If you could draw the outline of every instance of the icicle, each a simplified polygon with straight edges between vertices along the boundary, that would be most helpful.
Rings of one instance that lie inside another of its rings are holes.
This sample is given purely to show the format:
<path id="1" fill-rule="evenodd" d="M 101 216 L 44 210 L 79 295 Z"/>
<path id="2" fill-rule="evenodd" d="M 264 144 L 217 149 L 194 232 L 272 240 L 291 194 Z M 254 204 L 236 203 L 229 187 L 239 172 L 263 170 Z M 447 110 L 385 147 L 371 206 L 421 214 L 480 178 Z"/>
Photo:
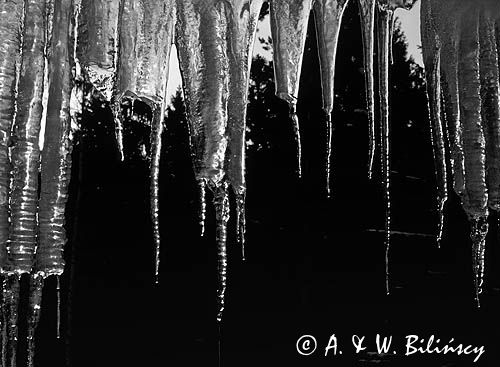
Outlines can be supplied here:
<path id="1" fill-rule="evenodd" d="M 482 126 L 480 84 L 479 47 L 479 15 L 476 8 L 463 13 L 461 26 L 458 71 L 459 83 L 461 122 L 464 133 L 463 138 L 465 161 L 465 182 L 464 209 L 470 216 L 485 216 L 487 212 L 487 205 L 488 197 L 486 183 L 486 169 L 485 164 L 486 156 L 485 152 L 486 148 L 484 133 Z"/>
<path id="2" fill-rule="evenodd" d="M 24 1 L 20 0 L 14 1 L 4 1 L 0 2 L 0 34 L 2 42 L 2 47 L 0 47 L 0 60 L 2 60 L 0 67 L 0 266 L 4 269 L 7 258 L 6 245 L 9 232 L 9 196 L 10 174 L 9 148 L 12 122 L 14 117 L 16 108 L 15 103 L 17 94 L 16 89 L 19 72 L 20 49 L 21 47 L 20 41 L 21 37 L 19 33 L 21 21 L 24 14 Z"/>
<path id="3" fill-rule="evenodd" d="M 38 274 L 30 275 L 29 305 L 28 312 L 28 324 L 27 335 L 28 355 L 27 357 L 28 361 L 27 363 L 28 367 L 34 367 L 35 347 L 36 347 L 35 340 L 35 332 L 39 321 L 41 310 L 42 293 L 44 281 L 43 275 Z"/>
<path id="4" fill-rule="evenodd" d="M 384 241 L 385 247 L 385 259 L 386 293 L 390 293 L 389 274 L 389 260 L 391 219 L 390 212 L 390 165 L 389 142 L 389 85 L 388 81 L 389 65 L 389 48 L 390 14 L 392 10 L 383 9 L 379 7 L 378 18 L 378 26 L 377 30 L 378 40 L 379 79 L 380 119 L 381 149 L 382 181 L 382 185 L 384 189 L 384 197 L 386 205 L 385 212 L 385 237 Z"/>
<path id="5" fill-rule="evenodd" d="M 485 254 L 486 238 L 488 231 L 488 226 L 487 217 L 480 216 L 478 217 L 474 217 L 470 219 L 471 229 L 471 238 L 473 246 L 473 270 L 475 290 L 475 297 L 478 307 L 480 307 L 480 296 L 482 292 L 482 288 L 483 284 L 485 267 Z"/>
<path id="6" fill-rule="evenodd" d="M 216 184 L 220 184 L 226 173 L 225 169 L 226 151 L 228 144 L 227 125 L 228 121 L 229 67 L 227 51 L 228 37 L 227 33 L 228 27 L 226 13 L 228 3 L 215 0 L 206 1 L 194 0 L 185 1 L 177 0 L 178 16 L 176 38 L 180 69 L 183 77 L 183 83 L 195 176 L 197 180 L 203 179 Z"/>
<path id="7" fill-rule="evenodd" d="M 199 197 L 200 202 L 199 205 L 199 213 L 200 235 L 203 237 L 205 233 L 206 211 L 206 182 L 204 179 L 200 179 L 199 181 L 198 179 Z"/>
<path id="8" fill-rule="evenodd" d="M 159 209 L 159 179 L 160 167 L 161 145 L 161 137 L 163 130 L 163 126 L 164 120 L 163 116 L 164 112 L 164 108 L 159 108 L 153 107 L 153 118 L 151 122 L 151 149 L 150 186 L 151 217 L 153 226 L 153 236 L 155 247 L 155 275 L 157 285 L 159 280 L 160 248 L 160 232 Z"/>
<path id="9" fill-rule="evenodd" d="M 20 291 L 20 274 L 16 273 L 7 274 L 5 282 L 4 301 L 6 309 L 4 314 L 6 325 L 6 335 L 4 335 L 6 344 L 3 348 L 5 348 L 6 362 L 12 367 L 16 367 L 18 332 L 18 314 Z"/>
<path id="10" fill-rule="evenodd" d="M 271 30 L 273 41 L 273 54 L 275 77 L 276 95 L 283 100 L 287 101 L 290 107 L 290 119 L 293 124 L 297 146 L 297 159 L 299 163 L 297 170 L 300 177 L 301 171 L 301 153 L 299 127 L 298 119 L 295 112 L 295 107 L 298 98 L 299 86 L 303 54 L 307 32 L 309 16 L 314 0 L 300 0 L 296 1 L 282 0 L 272 0 L 270 3 L 270 16 Z"/>
<path id="11" fill-rule="evenodd" d="M 298 117 L 296 111 L 296 101 L 292 101 L 294 102 L 289 102 L 289 119 L 293 127 L 295 139 L 296 147 L 297 172 L 298 178 L 302 178 L 302 154 L 300 128 Z"/>
<path id="12" fill-rule="evenodd" d="M 10 271 L 21 273 L 29 273 L 33 264 L 37 235 L 38 177 L 40 160 L 39 137 L 42 115 L 42 98 L 44 86 L 44 78 L 45 60 L 44 56 L 46 23 L 45 16 L 45 1 L 31 0 L 25 2 L 24 17 L 25 17 L 22 50 L 22 63 L 19 80 L 17 102 L 17 110 L 13 130 L 13 146 L 11 150 L 11 158 L 13 169 L 12 175 L 10 208 L 11 212 L 11 219 L 8 248 Z"/>
<path id="13" fill-rule="evenodd" d="M 226 250 L 227 232 L 227 223 L 229 219 L 229 206 L 228 187 L 227 183 L 223 182 L 217 186 L 211 183 L 209 186 L 212 191 L 214 196 L 214 202 L 216 217 L 216 239 L 218 251 L 218 270 L 219 278 L 218 301 L 218 309 L 217 320 L 221 323 L 225 304 L 226 279 L 227 277 L 227 254 Z"/>
<path id="14" fill-rule="evenodd" d="M 440 70 L 441 66 L 440 59 L 440 40 L 432 23 L 433 19 L 429 16 L 431 12 L 429 0 L 423 0 L 421 10 L 422 14 L 421 19 L 421 30 L 423 46 L 423 55 L 425 67 L 429 116 L 431 131 L 431 138 L 433 149 L 435 170 L 437 185 L 437 194 L 439 222 L 437 241 L 438 247 L 442 238 L 444 219 L 444 205 L 448 197 L 447 190 L 447 175 L 443 126 L 441 119 L 441 77 Z"/>
<path id="15" fill-rule="evenodd" d="M 331 191 L 330 184 L 330 169 L 332 146 L 332 134 L 333 130 L 331 117 L 331 113 L 329 113 L 325 111 L 323 111 L 325 115 L 326 125 L 326 138 L 327 142 L 326 157 L 326 188 L 327 196 L 329 199 Z"/>
<path id="16" fill-rule="evenodd" d="M 331 145 L 332 130 L 331 117 L 334 101 L 334 90 L 335 66 L 338 40 L 342 19 L 343 13 L 346 7 L 348 0 L 337 0 L 331 1 L 323 0 L 319 0 L 314 3 L 314 10 L 318 49 L 321 73 L 321 81 L 323 97 L 323 109 L 327 117 L 327 142 L 326 157 L 327 193 L 330 194 L 330 167 Z"/>
<path id="17" fill-rule="evenodd" d="M 364 70 L 366 89 L 366 100 L 369 129 L 369 144 L 368 167 L 368 176 L 370 180 L 372 178 L 374 158 L 375 156 L 375 133 L 374 110 L 375 103 L 374 90 L 374 68 L 373 64 L 374 44 L 374 25 L 376 0 L 358 0 L 361 18 L 362 35 L 364 66 Z"/>
<path id="18" fill-rule="evenodd" d="M 117 75 L 115 87 L 115 98 L 116 118 L 122 119 L 120 108 L 125 98 L 131 100 L 133 114 L 135 100 L 142 100 L 151 108 L 153 117 L 150 123 L 151 129 L 150 192 L 150 212 L 153 230 L 153 238 L 155 246 L 155 272 L 156 284 L 159 280 L 160 246 L 159 197 L 159 176 L 162 141 L 161 137 L 163 130 L 166 105 L 168 96 L 166 95 L 170 54 L 175 22 L 175 9 L 174 0 L 164 0 L 160 1 L 150 0 L 122 0 L 121 16 L 118 28 L 120 45 L 119 60 L 117 60 Z"/>
<path id="19" fill-rule="evenodd" d="M 490 11 L 484 9 L 480 21 L 479 37 L 480 43 L 480 64 L 481 98 L 482 104 L 481 109 L 483 125 L 486 141 L 486 173 L 488 193 L 488 202 L 491 209 L 496 211 L 500 211 L 500 102 L 499 98 L 500 88 L 499 65 L 496 39 L 495 32 L 495 22 Z"/>
<path id="20" fill-rule="evenodd" d="M 459 62 L 459 79 L 460 105 L 464 136 L 465 170 L 465 183 L 464 208 L 471 219 L 471 236 L 473 243 L 474 282 L 476 290 L 476 298 L 479 307 L 479 296 L 481 292 L 482 280 L 484 269 L 484 254 L 485 240 L 488 229 L 487 223 L 488 207 L 487 209 L 488 196 L 486 184 L 486 161 L 485 151 L 486 147 L 484 133 L 482 126 L 480 86 L 479 23 L 479 15 L 477 9 L 472 9 L 463 13 L 460 37 Z"/>
<path id="21" fill-rule="evenodd" d="M 231 0 L 227 3 L 232 7 L 228 17 L 229 43 L 228 51 L 230 72 L 228 106 L 228 135 L 227 174 L 229 182 L 235 195 L 236 203 L 236 226 L 237 238 L 242 250 L 242 258 L 245 258 L 244 246 L 245 238 L 245 207 L 246 185 L 245 175 L 246 119 L 248 96 L 248 89 L 254 44 L 259 16 L 263 0 Z"/>

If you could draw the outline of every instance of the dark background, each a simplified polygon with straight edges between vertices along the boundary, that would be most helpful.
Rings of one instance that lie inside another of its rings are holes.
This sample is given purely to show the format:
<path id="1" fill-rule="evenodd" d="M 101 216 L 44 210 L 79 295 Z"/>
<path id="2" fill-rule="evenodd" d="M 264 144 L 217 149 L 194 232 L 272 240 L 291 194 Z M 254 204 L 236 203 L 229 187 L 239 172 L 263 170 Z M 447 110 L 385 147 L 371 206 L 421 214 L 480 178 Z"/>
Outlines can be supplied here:
<path id="1" fill-rule="evenodd" d="M 384 206 L 377 155 L 374 180 L 367 179 L 368 136 L 358 12 L 355 5 L 348 7 L 338 49 L 332 168 L 332 199 L 325 198 L 325 126 L 321 111 L 321 91 L 314 28 L 311 24 L 303 67 L 298 112 L 301 124 L 303 152 L 303 179 L 297 179 L 294 138 L 285 103 L 274 97 L 272 64 L 261 58 L 254 59 L 248 116 L 247 183 L 247 260 L 242 262 L 234 234 L 234 214 L 230 220 L 228 284 L 225 316 L 219 333 L 216 317 L 217 270 L 214 215 L 210 204 L 205 237 L 199 238 L 197 191 L 190 161 L 187 130 L 181 93 L 175 97 L 166 122 L 161 165 L 161 225 L 162 243 L 160 285 L 154 285 L 154 252 L 149 215 L 149 163 L 140 150 L 149 150 L 149 125 L 129 118 L 125 127 L 126 162 L 119 162 L 109 107 L 95 100 L 83 115 L 82 128 L 76 137 L 67 224 L 69 240 L 66 252 L 67 270 L 62 281 L 62 339 L 56 340 L 55 279 L 47 280 L 39 329 L 36 359 L 37 366 L 277 366 L 370 366 L 472 366 L 473 356 L 446 355 L 381 356 L 363 353 L 356 356 L 350 343 L 352 334 L 365 335 L 372 353 L 376 334 L 393 335 L 396 349 L 404 353 L 404 335 L 415 334 L 427 339 L 432 334 L 445 341 L 455 337 L 456 343 L 484 345 L 487 351 L 475 365 L 495 366 L 498 362 L 499 320 L 499 239 L 496 214 L 492 214 L 486 256 L 486 278 L 480 310 L 475 307 L 468 222 L 457 197 L 452 193 L 446 207 L 445 229 L 441 249 L 437 248 L 435 237 L 437 225 L 435 182 L 422 69 L 411 60 L 407 60 L 403 34 L 397 28 L 394 40 L 394 63 L 391 68 L 392 228 L 405 234 L 393 235 L 390 256 L 391 296 L 385 294 Z M 303 334 L 313 334 L 319 341 L 318 351 L 310 358 L 297 355 L 295 341 Z M 329 338 L 335 332 L 344 355 L 322 357 Z M 135 113 L 148 117 L 147 107 L 136 105 Z M 20 327 L 20 344 L 24 344 L 25 329 Z M 25 365 L 22 352 L 18 363 Z"/>

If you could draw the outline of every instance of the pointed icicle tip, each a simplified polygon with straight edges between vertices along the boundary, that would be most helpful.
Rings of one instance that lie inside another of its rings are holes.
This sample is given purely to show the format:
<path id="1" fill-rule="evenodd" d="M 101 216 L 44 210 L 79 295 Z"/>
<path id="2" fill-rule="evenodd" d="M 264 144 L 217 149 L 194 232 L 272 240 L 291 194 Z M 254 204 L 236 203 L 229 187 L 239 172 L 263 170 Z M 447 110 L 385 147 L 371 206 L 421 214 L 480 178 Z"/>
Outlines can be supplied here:
<path id="1" fill-rule="evenodd" d="M 302 153 L 301 140 L 299 120 L 296 111 L 296 102 L 289 102 L 289 118 L 293 126 L 296 145 L 297 173 L 299 179 L 302 178 Z"/>
<path id="2" fill-rule="evenodd" d="M 204 179 L 199 179 L 198 181 L 199 197 L 199 214 L 200 236 L 204 237 L 205 233 L 206 213 L 206 180 Z"/>
<path id="3" fill-rule="evenodd" d="M 246 260 L 245 246 L 246 224 L 246 212 L 245 208 L 246 198 L 246 194 L 245 189 L 241 189 L 237 190 L 234 190 L 236 199 L 236 224 L 237 240 L 241 247 L 241 251 L 242 261 Z"/>
<path id="4" fill-rule="evenodd" d="M 324 111 L 326 123 L 326 139 L 325 166 L 326 184 L 326 188 L 327 198 L 331 198 L 331 165 L 332 143 L 332 138 L 333 128 L 332 124 L 331 113 L 327 111 Z"/>
<path id="5" fill-rule="evenodd" d="M 478 309 L 480 306 L 480 296 L 483 291 L 483 286 L 485 267 L 485 256 L 486 238 L 488 231 L 488 225 L 487 216 L 479 216 L 471 218 L 471 232 L 470 236 L 472 241 L 474 282 L 475 292 L 475 298 Z"/>

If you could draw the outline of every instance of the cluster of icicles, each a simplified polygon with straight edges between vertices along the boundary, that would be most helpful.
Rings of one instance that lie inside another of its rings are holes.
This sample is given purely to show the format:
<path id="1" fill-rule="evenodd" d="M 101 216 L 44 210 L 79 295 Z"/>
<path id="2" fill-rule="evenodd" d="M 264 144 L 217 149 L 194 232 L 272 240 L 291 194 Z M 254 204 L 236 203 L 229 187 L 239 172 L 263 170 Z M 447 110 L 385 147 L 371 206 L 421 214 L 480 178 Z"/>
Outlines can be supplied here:
<path id="1" fill-rule="evenodd" d="M 219 279 L 217 320 L 222 320 L 227 266 L 226 241 L 230 207 L 229 190 L 233 190 L 236 207 L 237 237 L 244 251 L 245 223 L 245 141 L 247 96 L 253 46 L 262 0 L 0 0 L 0 232 L 0 262 L 3 278 L 2 326 L 3 330 L 2 363 L 15 363 L 20 275 L 30 274 L 30 307 L 28 317 L 28 364 L 33 365 L 34 332 L 39 316 L 43 281 L 50 275 L 60 276 L 64 269 L 63 250 L 65 245 L 64 216 L 71 162 L 72 131 L 84 106 L 83 85 L 91 85 L 94 93 L 111 106 L 114 115 L 117 143 L 123 160 L 121 105 L 125 102 L 143 101 L 151 107 L 151 210 L 158 277 L 160 240 L 158 186 L 161 139 L 167 100 L 166 92 L 171 45 L 176 43 L 182 76 L 189 124 L 193 165 L 200 192 L 200 224 L 204 232 L 206 188 L 211 191 L 216 215 Z M 438 184 L 439 208 L 441 213 L 447 196 L 445 150 L 448 141 L 455 192 L 461 196 L 472 227 L 476 292 L 479 297 L 484 269 L 484 253 L 488 208 L 500 210 L 500 112 L 499 95 L 500 7 L 496 0 L 422 0 L 422 33 Z M 302 59 L 309 18 L 312 9 L 316 25 L 328 146 L 326 150 L 326 176 L 329 178 L 336 49 L 343 13 L 349 0 L 270 0 L 270 11 L 277 95 L 287 101 L 296 136 L 298 169 L 300 175 L 300 136 L 296 110 Z M 369 128 L 369 174 L 370 178 L 375 156 L 375 120 L 379 122 L 381 169 L 386 202 L 385 244 L 388 255 L 390 238 L 389 160 L 389 86 L 388 81 L 393 13 L 398 8 L 411 8 L 416 0 L 352 0 L 358 3 L 361 18 Z M 379 116 L 375 119 L 375 74 L 378 74 Z M 374 50 L 377 46 L 378 72 L 374 73 Z M 38 143 L 43 135 L 44 145 L 41 152 Z"/>

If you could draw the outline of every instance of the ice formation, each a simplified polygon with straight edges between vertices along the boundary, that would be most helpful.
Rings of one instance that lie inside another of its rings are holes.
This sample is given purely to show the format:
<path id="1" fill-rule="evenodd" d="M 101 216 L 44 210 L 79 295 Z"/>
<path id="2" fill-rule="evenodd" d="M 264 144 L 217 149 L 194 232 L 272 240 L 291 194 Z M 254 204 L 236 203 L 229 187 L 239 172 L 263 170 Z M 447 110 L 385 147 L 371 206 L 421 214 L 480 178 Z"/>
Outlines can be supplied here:
<path id="1" fill-rule="evenodd" d="M 13 0 L 0 3 L 0 228 L 0 265 L 3 277 L 2 327 L 6 336 L 2 342 L 2 363 L 15 365 L 20 276 L 30 274 L 30 290 L 28 322 L 28 366 L 34 363 L 34 333 L 39 316 L 44 280 L 51 275 L 60 276 L 64 270 L 63 252 L 66 241 L 64 219 L 71 165 L 72 124 L 85 107 L 82 84 L 89 83 L 112 108 L 120 157 L 124 158 L 122 135 L 122 103 L 140 100 L 151 107 L 151 214 L 156 263 L 155 274 L 158 279 L 160 242 L 159 215 L 159 165 L 167 96 L 168 64 L 172 42 L 176 42 L 184 86 L 193 167 L 200 192 L 200 222 L 204 233 L 206 204 L 205 196 L 211 195 L 216 216 L 219 279 L 217 320 L 222 321 L 226 285 L 228 223 L 232 196 L 235 204 L 237 236 L 244 256 L 246 184 L 245 179 L 245 140 L 247 95 L 253 46 L 259 14 L 264 0 L 44 0 Z M 449 175 L 470 219 L 476 298 L 479 303 L 484 273 L 484 259 L 489 210 L 500 211 L 500 104 L 499 100 L 500 6 L 496 0 L 422 0 L 421 27 L 437 185 L 437 208 L 440 215 L 438 242 L 442 235 L 444 205 L 448 197 L 447 182 Z M 329 193 L 331 143 L 336 51 L 343 13 L 349 0 L 270 0 L 271 33 L 273 38 L 276 94 L 287 102 L 297 141 L 297 165 L 301 173 L 300 129 L 296 109 L 302 60 L 309 16 L 313 10 L 317 34 L 325 119 L 327 129 L 326 166 L 327 188 Z M 369 130 L 368 169 L 371 177 L 376 145 L 375 124 L 378 120 L 382 181 L 386 203 L 385 239 L 386 251 L 386 286 L 389 293 L 390 195 L 389 79 L 393 15 L 396 8 L 411 8 L 416 0 L 357 0 L 361 18 Z M 447 172 L 447 148 L 451 159 L 451 172 Z M 375 114 L 376 88 L 378 93 L 379 115 Z M 373 69 L 376 44 L 378 73 Z M 46 114 L 45 129 L 42 123 L 44 110 Z M 41 136 L 44 140 L 43 151 L 39 145 Z"/>

